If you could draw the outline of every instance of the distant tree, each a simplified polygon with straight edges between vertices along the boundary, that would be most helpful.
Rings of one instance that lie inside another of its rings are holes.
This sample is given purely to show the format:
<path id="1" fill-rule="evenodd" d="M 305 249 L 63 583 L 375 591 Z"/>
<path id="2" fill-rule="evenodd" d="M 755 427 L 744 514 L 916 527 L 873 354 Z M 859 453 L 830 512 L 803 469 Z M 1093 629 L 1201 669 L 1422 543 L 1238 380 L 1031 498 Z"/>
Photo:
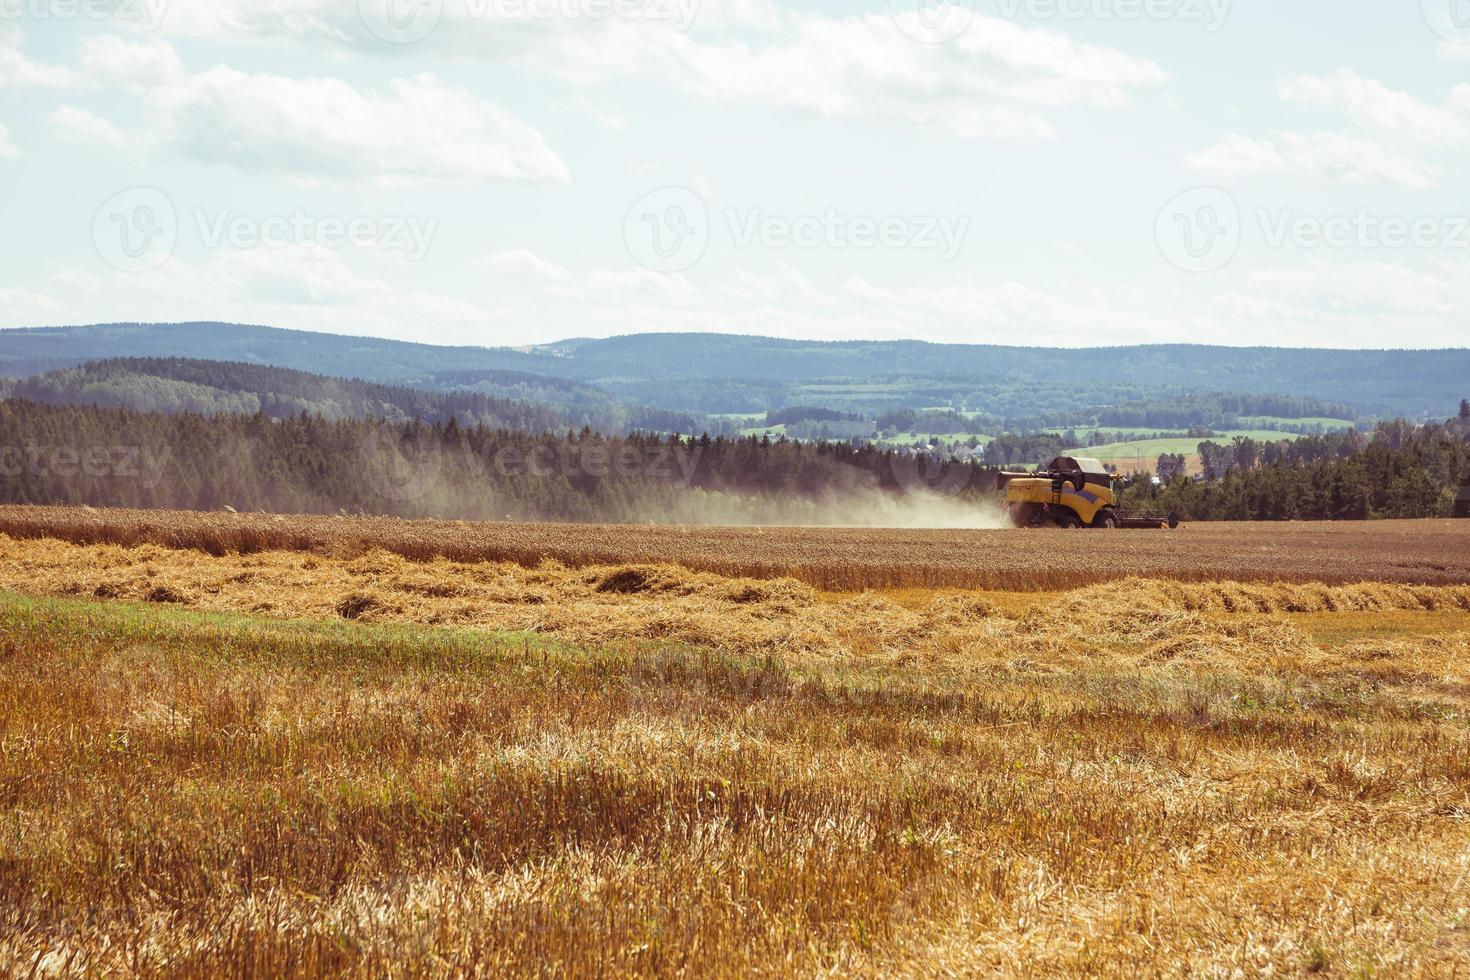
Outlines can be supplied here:
<path id="1" fill-rule="evenodd" d="M 1162 483 L 1167 484 L 1180 477 L 1186 475 L 1186 460 L 1184 455 L 1166 453 L 1159 456 L 1156 465 L 1156 474 Z"/>
<path id="2" fill-rule="evenodd" d="M 1249 438 L 1236 436 L 1233 440 L 1230 448 L 1231 460 L 1234 467 L 1245 469 L 1254 469 L 1260 457 L 1260 448 L 1257 442 Z"/>
<path id="3" fill-rule="evenodd" d="M 1198 445 L 1197 450 L 1200 455 L 1205 476 L 1209 479 L 1217 479 L 1223 477 L 1229 469 L 1229 463 L 1230 455 L 1224 446 L 1212 441 L 1205 441 Z"/>
<path id="4" fill-rule="evenodd" d="M 1380 423 L 1375 430 L 1375 439 L 1392 449 L 1399 449 L 1404 447 L 1415 433 L 1415 426 L 1407 420 L 1400 418 L 1389 422 Z"/>

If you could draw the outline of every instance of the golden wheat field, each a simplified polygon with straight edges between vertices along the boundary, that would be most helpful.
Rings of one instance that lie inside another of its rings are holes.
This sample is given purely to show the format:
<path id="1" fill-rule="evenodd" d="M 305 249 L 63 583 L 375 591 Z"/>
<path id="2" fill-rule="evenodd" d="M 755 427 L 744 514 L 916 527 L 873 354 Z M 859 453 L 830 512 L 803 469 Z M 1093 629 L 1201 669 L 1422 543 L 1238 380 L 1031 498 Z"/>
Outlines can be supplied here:
<path id="1" fill-rule="evenodd" d="M 7 510 L 0 539 L 0 975 L 247 976 L 1452 976 L 1470 974 L 1470 589 L 1464 535 L 1443 522 L 1356 528 L 1251 528 L 1130 535 L 1008 532 L 973 560 L 1003 562 L 958 586 L 967 541 L 920 534 L 430 526 L 325 519 Z M 1097 536 L 1123 547 L 1095 578 L 1018 581 L 1027 564 Z M 1160 565 L 1188 545 L 1192 564 Z"/>
<path id="2" fill-rule="evenodd" d="M 0 533 L 17 538 L 50 537 L 82 544 L 152 544 L 224 554 L 278 550 L 351 557 L 379 548 L 411 559 L 512 562 L 533 567 L 550 558 L 568 565 L 668 564 L 735 577 L 791 577 L 825 590 L 916 588 L 1036 590 L 1069 588 L 1134 576 L 1194 581 L 1394 582 L 1418 584 L 1470 584 L 1470 521 L 1437 520 L 1346 523 L 1199 523 L 1174 532 L 1081 533 L 1022 530 L 879 530 L 847 528 L 684 527 L 625 525 L 524 524 L 222 513 L 107 510 L 0 505 Z"/>

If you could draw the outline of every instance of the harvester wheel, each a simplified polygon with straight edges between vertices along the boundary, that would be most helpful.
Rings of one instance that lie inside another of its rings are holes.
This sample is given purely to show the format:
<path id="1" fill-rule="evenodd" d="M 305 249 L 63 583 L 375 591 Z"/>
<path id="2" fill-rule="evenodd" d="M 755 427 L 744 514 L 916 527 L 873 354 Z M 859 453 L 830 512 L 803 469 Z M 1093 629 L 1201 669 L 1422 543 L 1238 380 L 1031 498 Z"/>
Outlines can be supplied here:
<path id="1" fill-rule="evenodd" d="M 1098 513 L 1093 522 L 1092 527 L 1096 529 L 1115 530 L 1118 526 L 1118 521 L 1115 513 L 1110 510 L 1103 510 Z"/>
<path id="2" fill-rule="evenodd" d="M 1056 522 L 1059 527 L 1063 529 L 1072 530 L 1080 528 L 1082 524 L 1079 518 L 1074 514 L 1070 512 L 1065 512 L 1056 517 Z"/>

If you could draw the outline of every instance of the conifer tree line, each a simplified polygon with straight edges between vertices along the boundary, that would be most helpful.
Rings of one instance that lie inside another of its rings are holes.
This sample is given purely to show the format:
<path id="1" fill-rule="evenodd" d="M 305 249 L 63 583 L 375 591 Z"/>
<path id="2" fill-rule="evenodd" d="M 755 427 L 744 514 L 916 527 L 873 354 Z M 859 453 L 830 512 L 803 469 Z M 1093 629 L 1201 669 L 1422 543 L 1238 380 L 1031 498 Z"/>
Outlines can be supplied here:
<path id="1" fill-rule="evenodd" d="M 481 425 L 325 418 L 304 414 L 278 420 L 259 414 L 166 414 L 0 400 L 0 500 L 9 503 L 210 510 L 223 508 L 286 513 L 361 513 L 387 516 L 586 521 L 822 519 L 821 501 L 866 494 L 902 494 L 925 475 L 895 451 L 841 443 L 804 443 L 782 439 L 635 434 L 608 437 L 591 431 L 540 434 Z M 946 487 L 979 500 L 997 487 L 996 471 L 968 462 L 959 473 L 945 467 Z M 811 502 L 809 512 L 788 505 Z"/>
<path id="2" fill-rule="evenodd" d="M 823 522 L 826 503 L 862 495 L 901 496 L 934 491 L 979 507 L 997 503 L 1001 468 L 978 460 L 917 459 L 907 451 L 843 442 L 807 443 L 782 439 L 640 434 L 605 436 L 590 430 L 535 433 L 486 425 L 325 418 L 307 412 L 276 420 L 262 412 L 213 414 L 137 412 L 116 408 L 47 405 L 13 398 L 0 402 L 0 502 L 211 510 L 434 516 L 478 520 Z M 1442 425 L 1386 423 L 1370 434 L 1349 431 L 1276 443 L 1201 444 L 1210 475 L 1201 481 L 1179 473 L 1160 487 L 1136 480 L 1122 493 L 1124 509 L 1178 511 L 1186 520 L 1326 520 L 1448 516 L 1459 486 L 1470 478 L 1470 416 L 1469 412 Z M 1037 443 L 1032 449 L 1049 459 L 1056 447 Z"/>
<path id="3" fill-rule="evenodd" d="M 1240 438 L 1225 446 L 1208 440 L 1198 446 L 1205 478 L 1194 480 L 1185 475 L 1183 457 L 1161 457 L 1158 470 L 1164 480 L 1162 487 L 1140 480 L 1123 494 L 1122 507 L 1146 510 L 1172 510 L 1191 520 L 1351 520 L 1450 516 L 1460 487 L 1470 480 L 1470 407 L 1462 403 L 1462 414 L 1442 425 L 1415 426 L 1403 420 L 1380 424 L 1371 434 L 1349 431 L 1273 443 Z"/>

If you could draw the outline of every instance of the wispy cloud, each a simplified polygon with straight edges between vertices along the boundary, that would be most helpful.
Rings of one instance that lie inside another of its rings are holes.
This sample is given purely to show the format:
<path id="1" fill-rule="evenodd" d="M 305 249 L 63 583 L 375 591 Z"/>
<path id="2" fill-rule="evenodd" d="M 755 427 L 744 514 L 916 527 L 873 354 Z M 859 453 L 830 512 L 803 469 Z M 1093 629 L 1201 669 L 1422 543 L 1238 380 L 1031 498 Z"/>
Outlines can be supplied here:
<path id="1" fill-rule="evenodd" d="M 1281 102 L 1345 115 L 1350 123 L 1346 129 L 1312 132 L 1282 131 L 1267 139 L 1230 133 L 1220 143 L 1186 155 L 1186 162 L 1199 170 L 1224 176 L 1283 174 L 1313 177 L 1357 183 L 1378 180 L 1422 190 L 1436 185 L 1440 170 L 1427 156 L 1432 150 L 1470 145 L 1470 86 L 1460 86 L 1451 92 L 1443 106 L 1436 106 L 1345 69 L 1326 76 L 1292 74 L 1278 81 L 1277 95 Z"/>
<path id="2" fill-rule="evenodd" d="M 944 45 L 919 43 L 887 14 L 830 17 L 789 10 L 765 0 L 673 0 L 643 5 L 667 16 L 580 18 L 537 16 L 535 4 L 500 5 L 523 13 L 514 16 L 486 2 L 457 1 L 444 4 L 441 24 L 414 45 L 391 45 L 367 31 L 354 5 L 319 0 L 281 0 L 268 6 L 236 0 L 175 0 L 163 25 L 166 31 L 214 35 L 310 38 L 377 54 L 404 56 L 407 49 L 431 55 L 524 66 L 584 89 L 615 79 L 640 78 L 709 102 L 771 106 L 831 118 L 887 121 L 941 128 L 967 136 L 1024 139 L 1048 138 L 1057 132 L 1050 110 L 1079 106 L 1108 109 L 1124 106 L 1134 92 L 1164 83 L 1169 76 L 1157 63 L 1108 47 L 1079 43 L 1056 31 L 1023 28 L 1010 20 L 977 16 L 964 35 Z"/>
<path id="3" fill-rule="evenodd" d="M 196 159 L 256 172 L 322 179 L 388 182 L 424 180 L 494 180 L 556 182 L 569 179 L 567 166 L 536 129 L 506 109 L 427 74 L 391 80 L 383 90 L 361 89 L 335 78 L 297 78 L 244 72 L 222 65 L 191 75 L 168 43 L 107 37 L 88 45 L 85 55 L 89 76 L 140 94 L 149 113 L 150 127 L 137 135 L 166 144 Z M 83 121 L 74 109 L 69 121 L 98 135 L 118 131 L 95 116 Z"/>

